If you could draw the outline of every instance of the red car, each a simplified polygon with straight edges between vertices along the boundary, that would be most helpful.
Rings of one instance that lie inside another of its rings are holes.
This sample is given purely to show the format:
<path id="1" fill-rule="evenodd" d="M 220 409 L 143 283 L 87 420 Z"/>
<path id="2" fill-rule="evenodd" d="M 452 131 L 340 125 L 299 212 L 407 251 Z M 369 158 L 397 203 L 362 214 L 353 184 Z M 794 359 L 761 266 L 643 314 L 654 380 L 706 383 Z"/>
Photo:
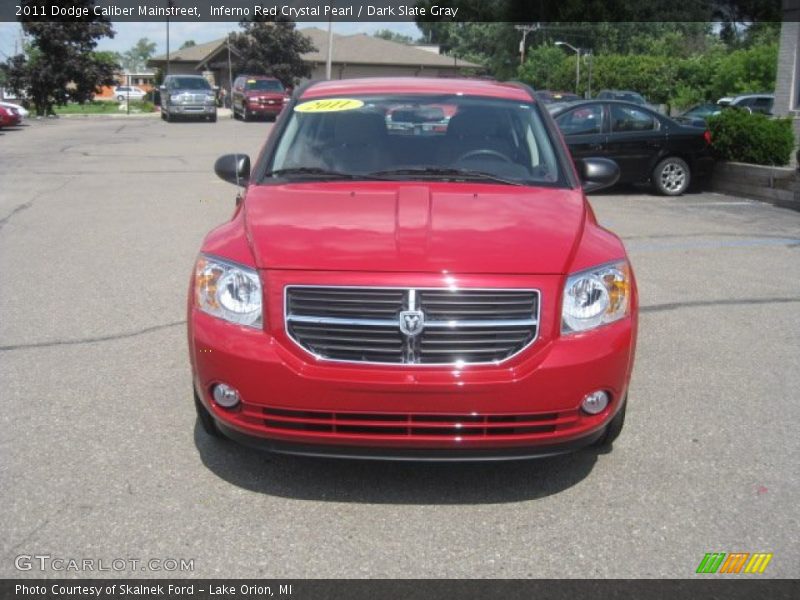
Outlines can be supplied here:
<path id="1" fill-rule="evenodd" d="M 0 127 L 5 127 L 16 126 L 20 124 L 22 119 L 21 115 L 12 108 L 4 107 L 0 107 Z"/>
<path id="2" fill-rule="evenodd" d="M 280 452 L 347 457 L 464 460 L 519 458 L 569 451 L 593 444 L 610 444 L 622 429 L 637 331 L 637 296 L 633 273 L 620 238 L 598 224 L 583 191 L 614 184 L 619 168 L 607 159 L 585 158 L 574 164 L 554 122 L 525 85 L 461 79 L 375 78 L 310 83 L 297 90 L 252 167 L 246 155 L 221 156 L 214 168 L 221 178 L 247 187 L 230 220 L 207 235 L 192 274 L 188 305 L 188 336 L 198 418 L 205 431 Z M 408 135 L 390 128 L 389 111 L 401 105 L 407 121 L 423 120 L 433 107 L 454 106 L 445 131 Z"/>
<path id="3" fill-rule="evenodd" d="M 255 117 L 269 117 L 274 119 L 279 114 L 288 98 L 286 90 L 279 80 L 271 77 L 242 75 L 236 78 L 233 85 L 232 100 L 232 108 L 235 119 L 241 117 L 245 122 Z"/>

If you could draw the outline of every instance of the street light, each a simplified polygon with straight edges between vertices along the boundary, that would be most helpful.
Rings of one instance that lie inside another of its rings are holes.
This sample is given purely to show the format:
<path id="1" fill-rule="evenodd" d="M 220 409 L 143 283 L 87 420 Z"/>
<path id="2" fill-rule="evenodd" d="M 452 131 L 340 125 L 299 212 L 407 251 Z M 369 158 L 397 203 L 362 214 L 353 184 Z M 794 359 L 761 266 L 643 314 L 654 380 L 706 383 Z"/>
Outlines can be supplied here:
<path id="1" fill-rule="evenodd" d="M 576 86 L 575 90 L 577 95 L 579 86 L 580 78 L 580 66 L 581 52 L 580 48 L 575 47 L 568 43 L 561 41 L 556 41 L 555 44 L 557 46 L 562 46 L 570 49 L 576 53 Z"/>

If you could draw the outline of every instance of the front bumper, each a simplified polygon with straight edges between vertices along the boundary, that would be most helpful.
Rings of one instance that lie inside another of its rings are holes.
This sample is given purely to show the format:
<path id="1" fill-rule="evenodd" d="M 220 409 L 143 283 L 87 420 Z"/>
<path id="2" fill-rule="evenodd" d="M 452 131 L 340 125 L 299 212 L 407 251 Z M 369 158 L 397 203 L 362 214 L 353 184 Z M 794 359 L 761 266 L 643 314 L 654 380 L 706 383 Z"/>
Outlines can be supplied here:
<path id="1" fill-rule="evenodd" d="M 527 447 L 493 448 L 468 448 L 366 447 L 329 444 L 314 444 L 294 442 L 249 435 L 218 421 L 217 426 L 224 435 L 240 444 L 261 450 L 282 454 L 317 457 L 354 459 L 446 462 L 523 460 L 557 455 L 577 451 L 598 441 L 603 435 L 602 428 L 582 438 L 565 442 L 545 444 Z"/>
<path id="2" fill-rule="evenodd" d="M 171 114 L 185 116 L 207 116 L 216 114 L 216 106 L 212 105 L 170 105 L 169 108 Z"/>
<path id="3" fill-rule="evenodd" d="M 633 362 L 636 333 L 635 302 L 633 316 L 590 332 L 566 337 L 556 334 L 560 326 L 555 300 L 563 282 L 557 275 L 531 279 L 511 276 L 493 280 L 489 287 L 535 287 L 542 290 L 541 322 L 538 341 L 517 356 L 497 365 L 435 366 L 332 363 L 315 359 L 289 340 L 284 331 L 281 297 L 285 283 L 311 283 L 332 275 L 294 275 L 291 282 L 267 276 L 266 331 L 236 326 L 189 308 L 189 343 L 196 394 L 227 436 L 278 452 L 335 456 L 448 460 L 520 458 L 571 451 L 597 440 L 625 400 Z M 601 389 L 611 394 L 611 404 L 599 415 L 587 415 L 578 408 L 585 394 Z M 243 402 L 232 411 L 215 404 L 210 390 L 222 381 L 238 390 Z"/>
<path id="4" fill-rule="evenodd" d="M 250 113 L 256 115 L 276 115 L 280 113 L 283 107 L 283 104 L 264 104 L 248 102 L 244 105 Z"/>

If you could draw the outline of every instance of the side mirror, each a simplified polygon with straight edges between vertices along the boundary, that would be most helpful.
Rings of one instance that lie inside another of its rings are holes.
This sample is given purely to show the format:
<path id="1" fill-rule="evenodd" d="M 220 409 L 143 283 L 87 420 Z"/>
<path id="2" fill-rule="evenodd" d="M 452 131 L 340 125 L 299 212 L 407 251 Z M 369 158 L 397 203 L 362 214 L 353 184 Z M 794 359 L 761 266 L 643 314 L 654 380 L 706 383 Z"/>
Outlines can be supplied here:
<path id="1" fill-rule="evenodd" d="M 251 165 L 249 156 L 245 154 L 228 154 L 220 157 L 215 162 L 214 168 L 216 175 L 225 181 L 235 185 L 244 186 L 248 185 Z"/>
<path id="2" fill-rule="evenodd" d="M 582 182 L 584 191 L 588 193 L 612 186 L 617 182 L 620 176 L 620 171 L 619 167 L 615 161 L 604 158 L 584 158 L 576 161 L 576 167 Z"/>

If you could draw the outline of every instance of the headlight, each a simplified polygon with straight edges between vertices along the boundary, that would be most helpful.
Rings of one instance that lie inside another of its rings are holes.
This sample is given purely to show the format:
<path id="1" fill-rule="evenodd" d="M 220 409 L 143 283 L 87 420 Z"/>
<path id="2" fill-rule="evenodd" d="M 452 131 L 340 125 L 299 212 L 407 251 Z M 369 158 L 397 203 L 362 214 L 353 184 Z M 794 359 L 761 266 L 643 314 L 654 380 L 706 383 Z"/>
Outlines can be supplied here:
<path id="1" fill-rule="evenodd" d="M 258 273 L 254 270 L 240 265 L 215 258 L 202 255 L 198 259 L 195 267 L 194 284 L 195 305 L 201 310 L 214 316 L 236 324 L 259 328 L 263 327 L 262 312 L 262 290 Z"/>
<path id="2" fill-rule="evenodd" d="M 208 96 L 206 96 L 205 101 L 205 103 L 211 105 L 215 104 L 215 97 L 212 95 Z"/>
<path id="3" fill-rule="evenodd" d="M 630 267 L 626 262 L 622 261 L 572 275 L 567 280 L 564 291 L 562 309 L 562 334 L 566 334 L 584 331 L 619 320 L 628 314 L 630 305 L 631 283 Z"/>

